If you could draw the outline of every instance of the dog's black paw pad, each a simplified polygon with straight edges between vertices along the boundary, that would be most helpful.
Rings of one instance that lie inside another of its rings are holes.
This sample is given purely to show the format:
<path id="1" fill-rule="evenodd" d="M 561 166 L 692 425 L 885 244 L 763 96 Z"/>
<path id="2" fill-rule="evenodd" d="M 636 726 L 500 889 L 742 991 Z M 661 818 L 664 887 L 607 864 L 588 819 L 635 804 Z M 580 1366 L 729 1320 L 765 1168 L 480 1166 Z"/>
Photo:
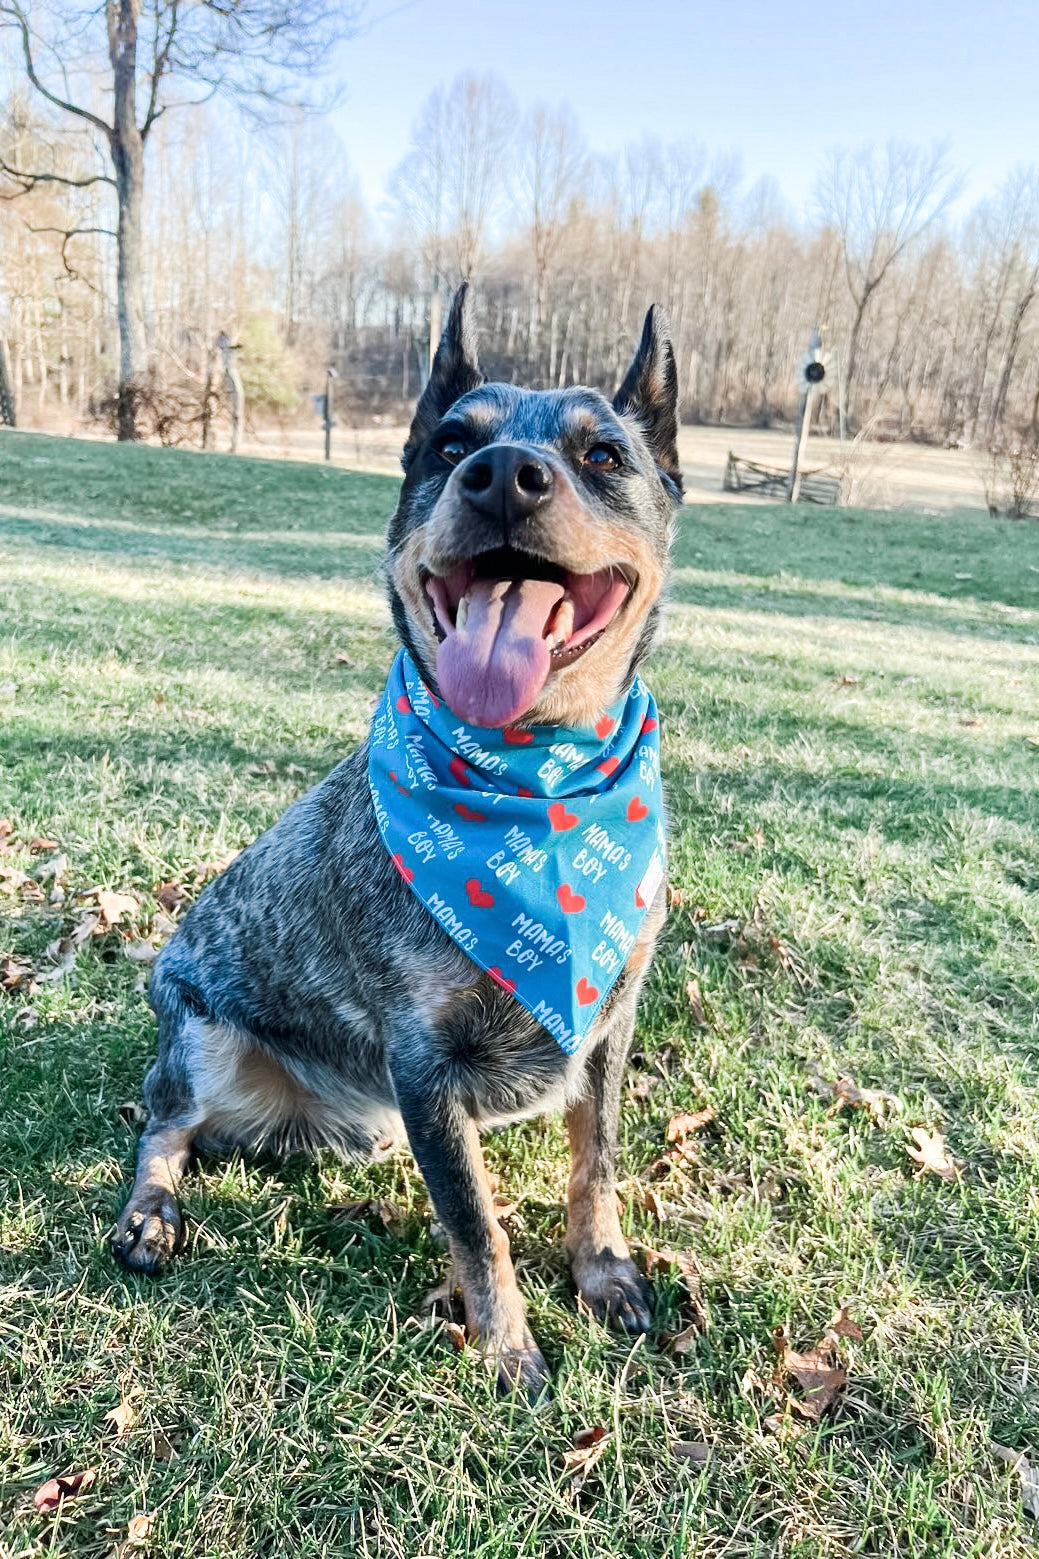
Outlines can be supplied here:
<path id="1" fill-rule="evenodd" d="M 110 1242 L 113 1254 L 127 1270 L 156 1276 L 181 1247 L 184 1236 L 184 1222 L 176 1202 L 165 1196 L 160 1202 L 129 1204 L 120 1219 Z"/>

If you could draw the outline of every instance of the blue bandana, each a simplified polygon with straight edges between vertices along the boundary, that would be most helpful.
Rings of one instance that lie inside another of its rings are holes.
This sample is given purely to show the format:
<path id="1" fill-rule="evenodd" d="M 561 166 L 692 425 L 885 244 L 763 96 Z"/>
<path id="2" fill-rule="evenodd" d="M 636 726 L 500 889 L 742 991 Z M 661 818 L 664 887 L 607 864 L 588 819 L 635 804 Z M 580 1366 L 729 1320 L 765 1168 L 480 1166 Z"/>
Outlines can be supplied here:
<path id="1" fill-rule="evenodd" d="M 493 730 L 467 726 L 427 689 L 408 653 L 398 653 L 369 733 L 369 782 L 383 845 L 412 892 L 459 947 L 530 1012 L 570 1055 L 578 1049 L 632 950 L 640 927 L 663 879 L 666 858 L 656 705 L 642 680 L 592 728 L 514 727 Z"/>

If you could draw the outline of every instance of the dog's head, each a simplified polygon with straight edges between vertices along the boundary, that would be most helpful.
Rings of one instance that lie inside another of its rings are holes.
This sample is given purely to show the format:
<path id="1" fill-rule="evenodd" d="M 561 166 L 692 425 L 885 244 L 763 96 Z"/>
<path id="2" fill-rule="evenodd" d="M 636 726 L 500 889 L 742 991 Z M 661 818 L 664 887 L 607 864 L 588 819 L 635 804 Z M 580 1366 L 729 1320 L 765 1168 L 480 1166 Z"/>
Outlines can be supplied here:
<path id="1" fill-rule="evenodd" d="M 612 404 L 596 391 L 583 388 L 538 392 L 487 382 L 480 369 L 466 287 L 458 291 L 404 450 L 405 480 L 388 535 L 387 576 L 395 625 L 424 677 L 462 720 L 491 728 L 515 722 L 587 726 L 626 690 L 653 642 L 666 575 L 673 517 L 682 500 L 677 451 L 677 378 L 666 322 L 659 308 L 650 309 L 636 355 Z"/>

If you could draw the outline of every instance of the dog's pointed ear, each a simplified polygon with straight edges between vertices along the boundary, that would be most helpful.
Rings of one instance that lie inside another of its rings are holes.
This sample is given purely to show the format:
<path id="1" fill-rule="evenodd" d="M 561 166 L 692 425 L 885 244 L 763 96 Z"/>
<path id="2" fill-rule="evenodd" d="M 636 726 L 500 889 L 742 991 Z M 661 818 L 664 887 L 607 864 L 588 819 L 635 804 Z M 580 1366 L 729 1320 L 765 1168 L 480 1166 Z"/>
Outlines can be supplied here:
<path id="1" fill-rule="evenodd" d="M 418 403 L 402 456 L 402 463 L 406 469 L 415 452 L 448 410 L 462 395 L 486 382 L 478 360 L 474 314 L 468 283 L 462 283 L 453 297 L 447 321 L 433 361 L 429 377 Z"/>
<path id="2" fill-rule="evenodd" d="M 660 470 L 681 489 L 681 477 L 677 447 L 678 419 L 678 387 L 676 363 L 667 316 L 659 305 L 655 305 L 647 312 L 640 344 L 613 402 L 614 409 L 619 413 L 632 415 L 639 421 Z"/>

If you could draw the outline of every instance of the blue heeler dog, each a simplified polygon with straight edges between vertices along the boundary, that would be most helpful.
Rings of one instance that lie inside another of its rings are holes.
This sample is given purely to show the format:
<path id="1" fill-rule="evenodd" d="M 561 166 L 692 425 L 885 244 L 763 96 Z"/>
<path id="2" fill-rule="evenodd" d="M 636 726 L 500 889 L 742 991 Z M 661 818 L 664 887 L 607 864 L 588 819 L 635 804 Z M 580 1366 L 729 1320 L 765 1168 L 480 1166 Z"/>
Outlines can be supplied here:
<path id="1" fill-rule="evenodd" d="M 480 1128 L 565 1109 L 572 1151 L 566 1244 L 577 1294 L 594 1314 L 634 1333 L 650 1327 L 652 1297 L 631 1259 L 618 1219 L 613 1177 L 619 1100 L 638 996 L 665 913 L 665 891 L 658 871 L 634 942 L 582 1045 L 569 1055 L 494 970 L 490 976 L 439 925 L 384 845 L 373 799 L 367 742 L 298 802 L 209 886 L 155 964 L 149 995 L 159 1022 L 158 1058 L 144 1081 L 148 1122 L 139 1146 L 135 1183 L 112 1240 L 116 1255 L 133 1271 L 158 1273 L 184 1242 L 176 1187 L 193 1151 L 293 1151 L 326 1145 L 353 1159 L 385 1152 L 405 1134 L 447 1235 L 471 1335 L 497 1370 L 501 1385 L 536 1397 L 547 1385 L 547 1366 L 530 1332 L 480 1150 Z M 473 726 L 587 730 L 631 691 L 657 631 L 674 517 L 681 502 L 674 356 L 662 313 L 651 309 L 634 360 L 613 402 L 586 388 L 539 392 L 487 382 L 479 366 L 466 288 L 458 293 L 403 452 L 404 482 L 389 532 L 385 570 L 393 621 L 427 695 Z"/>

